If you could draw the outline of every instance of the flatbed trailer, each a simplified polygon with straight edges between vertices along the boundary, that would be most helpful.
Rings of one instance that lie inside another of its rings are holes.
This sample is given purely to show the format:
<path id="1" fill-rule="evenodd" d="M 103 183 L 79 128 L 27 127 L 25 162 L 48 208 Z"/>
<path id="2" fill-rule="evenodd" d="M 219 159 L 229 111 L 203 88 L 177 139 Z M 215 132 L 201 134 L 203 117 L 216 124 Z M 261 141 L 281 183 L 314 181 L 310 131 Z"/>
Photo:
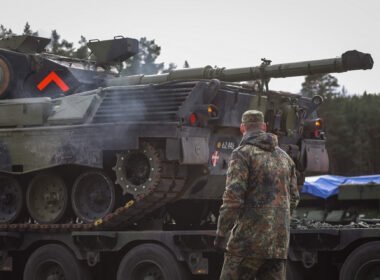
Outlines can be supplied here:
<path id="1" fill-rule="evenodd" d="M 380 279 L 380 226 L 364 228 L 364 224 L 356 224 L 357 227 L 363 226 L 363 228 L 350 228 L 350 226 L 333 226 L 329 228 L 301 229 L 295 229 L 291 231 L 291 236 L 288 266 L 288 279 L 295 280 L 305 279 L 344 280 L 371 280 Z"/>
<path id="2" fill-rule="evenodd" d="M 221 254 L 217 254 L 213 246 L 215 231 L 211 230 L 188 231 L 83 231 L 61 232 L 0 232 L 0 259 L 1 279 L 68 279 L 63 276 L 69 270 L 69 280 L 82 279 L 207 279 L 217 279 L 223 258 Z M 48 273 L 52 278 L 48 278 Z"/>
<path id="3" fill-rule="evenodd" d="M 117 231 L 89 231 L 85 230 L 60 232 L 44 231 L 4 231 L 0 233 L 0 279 L 68 279 L 139 279 L 218 279 L 224 256 L 213 249 L 214 230 L 177 230 L 163 231 L 159 230 Z M 380 228 L 354 228 L 332 227 L 315 229 L 292 229 L 291 236 L 287 276 L 287 280 L 316 279 L 334 280 L 339 279 L 372 280 L 379 279 L 380 267 Z"/>

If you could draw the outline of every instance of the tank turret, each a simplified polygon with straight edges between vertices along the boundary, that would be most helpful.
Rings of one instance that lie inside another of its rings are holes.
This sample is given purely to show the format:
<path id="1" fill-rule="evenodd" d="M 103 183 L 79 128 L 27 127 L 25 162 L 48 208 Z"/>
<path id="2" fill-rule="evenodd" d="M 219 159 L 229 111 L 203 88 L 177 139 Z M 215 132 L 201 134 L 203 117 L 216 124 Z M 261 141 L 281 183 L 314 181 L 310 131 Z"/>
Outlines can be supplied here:
<path id="1" fill-rule="evenodd" d="M 101 87 L 150 84 L 158 84 L 171 81 L 182 80 L 213 79 L 228 82 L 235 82 L 261 80 L 261 86 L 268 89 L 268 83 L 271 78 L 279 78 L 326 73 L 337 73 L 362 69 L 371 69 L 373 65 L 372 56 L 355 50 L 349 51 L 336 58 L 270 65 L 272 61 L 264 59 L 261 65 L 253 67 L 233 68 L 219 68 L 208 66 L 204 67 L 172 70 L 168 73 L 152 75 L 134 75 L 118 77 L 116 68 L 112 71 L 112 66 L 122 62 L 138 53 L 138 41 L 135 39 L 118 36 L 111 40 L 100 41 L 96 39 L 89 41 L 88 46 L 95 57 L 95 61 L 71 58 L 45 53 L 44 49 L 50 41 L 50 39 L 35 36 L 25 35 L 16 36 L 0 40 L 0 99 L 4 99 L 47 96 L 55 98 Z M 66 92 L 59 91 L 54 83 L 48 85 L 42 90 L 38 85 L 53 71 L 67 86 Z M 103 71 L 98 71 L 100 67 Z"/>
<path id="2" fill-rule="evenodd" d="M 103 85 L 103 81 L 108 78 L 114 77 L 117 73 L 116 69 L 112 69 L 112 65 L 119 63 L 138 53 L 138 41 L 134 39 L 118 36 L 111 40 L 90 40 L 88 47 L 95 56 L 95 60 L 73 58 L 61 56 L 45 52 L 45 47 L 50 43 L 50 39 L 35 36 L 25 35 L 21 36 L 13 36 L 0 41 L 0 99 L 10 99 L 36 97 L 49 97 L 56 98 L 96 88 Z M 55 83 L 48 83 L 44 88 L 38 87 L 41 83 L 54 72 L 54 77 L 59 78 L 66 85 L 64 93 Z"/>

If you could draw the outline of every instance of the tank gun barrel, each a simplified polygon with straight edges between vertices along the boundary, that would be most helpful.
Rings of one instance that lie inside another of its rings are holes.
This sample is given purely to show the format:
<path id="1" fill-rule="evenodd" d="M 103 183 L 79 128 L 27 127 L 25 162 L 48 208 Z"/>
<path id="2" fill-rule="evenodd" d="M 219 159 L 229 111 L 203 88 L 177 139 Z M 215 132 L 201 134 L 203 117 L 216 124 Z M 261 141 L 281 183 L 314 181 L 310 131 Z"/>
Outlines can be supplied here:
<path id="1" fill-rule="evenodd" d="M 347 72 L 345 71 L 371 69 L 373 66 L 373 60 L 370 54 L 367 54 L 355 50 L 345 52 L 339 57 L 334 58 L 317 60 L 271 65 L 265 62 L 259 66 L 254 67 L 234 68 L 229 69 L 223 68 L 214 68 L 210 66 L 199 68 L 193 68 L 173 70 L 168 73 L 153 75 L 135 75 L 115 78 L 108 81 L 108 85 L 112 86 L 125 85 L 151 84 L 161 83 L 176 80 L 209 79 L 217 79 L 228 82 L 236 82 L 261 79 L 266 80 L 273 78 L 281 78 L 317 74 L 334 73 Z"/>

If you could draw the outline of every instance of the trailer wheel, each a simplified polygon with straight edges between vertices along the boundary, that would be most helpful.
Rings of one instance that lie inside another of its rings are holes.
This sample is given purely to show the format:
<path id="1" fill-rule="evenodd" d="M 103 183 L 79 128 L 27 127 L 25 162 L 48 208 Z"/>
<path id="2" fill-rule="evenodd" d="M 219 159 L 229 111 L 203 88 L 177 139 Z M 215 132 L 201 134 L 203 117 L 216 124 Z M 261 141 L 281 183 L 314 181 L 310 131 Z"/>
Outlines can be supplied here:
<path id="1" fill-rule="evenodd" d="M 90 280 L 91 278 L 88 269 L 76 259 L 73 253 L 61 245 L 54 244 L 50 244 L 38 248 L 29 258 L 26 264 L 24 272 L 23 280 L 48 280 L 52 279 L 67 280 Z"/>
<path id="2" fill-rule="evenodd" d="M 174 257 L 170 252 L 160 245 L 154 244 L 144 244 L 136 247 L 129 251 L 123 258 L 119 266 L 117 274 L 117 280 L 141 280 L 146 279 L 155 280 L 188 279 L 189 275 L 185 269 Z"/>
<path id="3" fill-rule="evenodd" d="M 348 256 L 343 265 L 340 271 L 340 280 L 369 280 L 380 279 L 380 241 L 374 241 L 364 244 L 357 248 Z"/>

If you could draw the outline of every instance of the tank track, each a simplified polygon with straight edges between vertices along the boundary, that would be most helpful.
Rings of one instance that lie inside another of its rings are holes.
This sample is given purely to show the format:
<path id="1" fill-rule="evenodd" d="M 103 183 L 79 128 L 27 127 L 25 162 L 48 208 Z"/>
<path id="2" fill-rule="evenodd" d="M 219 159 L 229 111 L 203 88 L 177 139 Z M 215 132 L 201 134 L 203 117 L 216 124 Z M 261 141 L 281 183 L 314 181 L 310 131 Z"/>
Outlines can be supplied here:
<path id="1" fill-rule="evenodd" d="M 178 164 L 178 162 L 172 161 L 161 160 L 160 180 L 157 186 L 149 188 L 146 193 L 138 195 L 134 200 L 130 200 L 123 206 L 118 208 L 113 212 L 91 224 L 80 223 L 46 224 L 23 223 L 5 224 L 0 224 L 0 232 L 37 232 L 57 232 L 89 230 L 111 230 L 117 227 L 130 225 L 142 219 L 143 217 L 178 197 L 184 190 L 186 179 L 186 167 Z"/>

